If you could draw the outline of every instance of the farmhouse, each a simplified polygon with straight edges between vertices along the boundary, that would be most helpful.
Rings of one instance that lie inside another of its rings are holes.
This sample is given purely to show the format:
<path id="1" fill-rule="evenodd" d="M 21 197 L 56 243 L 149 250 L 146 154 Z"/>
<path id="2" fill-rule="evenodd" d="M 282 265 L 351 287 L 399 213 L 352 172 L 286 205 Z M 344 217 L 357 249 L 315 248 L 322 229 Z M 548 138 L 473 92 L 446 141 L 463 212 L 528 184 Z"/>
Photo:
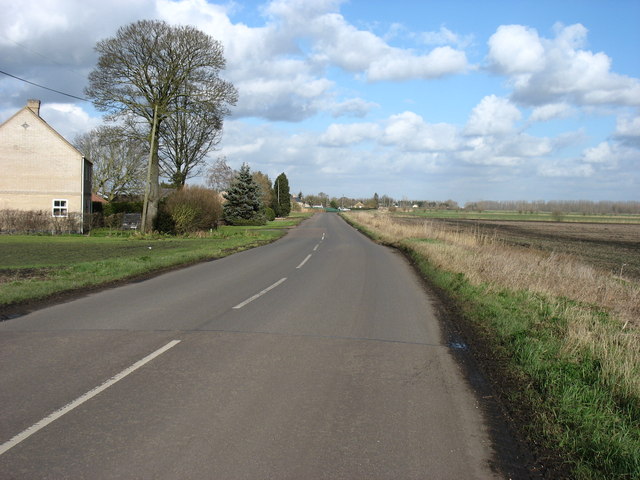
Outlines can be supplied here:
<path id="1" fill-rule="evenodd" d="M 0 126 L 0 210 L 44 211 L 49 212 L 52 218 L 77 219 L 77 231 L 88 231 L 90 224 L 91 202 L 92 163 L 80 152 L 40 117 L 40 100 L 29 100 L 25 106 Z"/>

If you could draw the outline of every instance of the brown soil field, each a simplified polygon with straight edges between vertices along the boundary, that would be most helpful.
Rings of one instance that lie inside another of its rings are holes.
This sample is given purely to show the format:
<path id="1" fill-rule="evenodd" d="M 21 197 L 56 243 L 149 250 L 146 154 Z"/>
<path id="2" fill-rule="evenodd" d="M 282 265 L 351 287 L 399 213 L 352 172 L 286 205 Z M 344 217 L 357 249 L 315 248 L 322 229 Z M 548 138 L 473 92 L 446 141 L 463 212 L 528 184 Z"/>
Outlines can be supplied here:
<path id="1" fill-rule="evenodd" d="M 612 224 L 510 221 L 430 219 L 429 221 L 441 223 L 463 231 L 476 232 L 491 236 L 508 244 L 573 256 L 599 269 L 636 280 L 640 279 L 640 224 Z M 426 221 L 417 219 L 413 221 Z"/>

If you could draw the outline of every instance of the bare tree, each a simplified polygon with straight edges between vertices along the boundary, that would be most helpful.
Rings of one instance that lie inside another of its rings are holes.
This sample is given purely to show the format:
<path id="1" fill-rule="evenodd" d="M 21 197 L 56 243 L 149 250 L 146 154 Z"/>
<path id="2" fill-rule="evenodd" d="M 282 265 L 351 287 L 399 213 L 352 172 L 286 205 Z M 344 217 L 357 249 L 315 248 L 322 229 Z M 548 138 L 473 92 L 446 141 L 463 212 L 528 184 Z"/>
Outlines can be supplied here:
<path id="1" fill-rule="evenodd" d="M 217 101 L 201 102 L 197 95 L 186 94 L 177 98 L 172 104 L 173 115 L 166 118 L 159 131 L 160 148 L 160 162 L 162 173 L 169 178 L 174 186 L 179 188 L 185 185 L 187 179 L 200 174 L 210 151 L 220 142 L 222 135 L 223 117 L 229 114 L 228 104 L 234 104 L 237 100 L 237 92 L 231 84 L 222 82 L 214 94 L 218 96 Z"/>
<path id="2" fill-rule="evenodd" d="M 93 162 L 93 179 L 92 192 L 99 194 L 109 201 L 120 195 L 138 194 L 144 191 L 144 183 L 146 167 L 146 149 L 137 140 L 126 135 L 122 127 L 101 126 L 87 133 L 77 136 L 74 141 L 74 146 Z"/>
<path id="3" fill-rule="evenodd" d="M 207 169 L 207 185 L 214 190 L 221 192 L 228 191 L 236 176 L 236 172 L 226 163 L 226 156 L 221 156 Z"/>
<path id="4" fill-rule="evenodd" d="M 138 119 L 145 126 L 150 152 L 146 186 L 143 231 L 150 231 L 157 212 L 159 197 L 159 144 L 155 133 L 162 130 L 164 122 L 182 108 L 180 98 L 187 96 L 193 97 L 202 104 L 209 104 L 211 110 L 215 110 L 221 100 L 219 89 L 236 91 L 231 85 L 220 79 L 219 73 L 226 66 L 221 43 L 191 26 L 173 27 L 162 21 L 152 20 L 143 20 L 121 27 L 115 36 L 98 42 L 95 48 L 99 54 L 97 67 L 90 73 L 86 93 L 98 109 L 109 113 L 109 119 L 125 116 Z"/>

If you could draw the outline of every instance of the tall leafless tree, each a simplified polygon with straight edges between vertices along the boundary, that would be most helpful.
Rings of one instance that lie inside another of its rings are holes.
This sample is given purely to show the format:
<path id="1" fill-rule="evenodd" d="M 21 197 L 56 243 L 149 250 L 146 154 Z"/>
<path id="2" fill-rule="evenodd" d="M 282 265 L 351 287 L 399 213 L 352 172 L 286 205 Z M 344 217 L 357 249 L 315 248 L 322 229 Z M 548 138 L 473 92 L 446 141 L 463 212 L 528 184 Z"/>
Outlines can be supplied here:
<path id="1" fill-rule="evenodd" d="M 237 173 L 227 164 L 225 156 L 220 156 L 208 169 L 206 174 L 207 176 L 207 185 L 214 190 L 220 192 L 224 192 L 228 191 L 235 178 Z"/>
<path id="2" fill-rule="evenodd" d="M 127 135 L 122 127 L 102 126 L 76 137 L 73 144 L 88 158 L 93 162 L 92 180 L 93 178 L 92 192 L 99 194 L 109 201 L 120 195 L 138 194 L 144 191 L 147 152 L 144 145 L 135 139 Z"/>
<path id="3" fill-rule="evenodd" d="M 159 131 L 160 143 L 159 147 L 161 171 L 168 178 L 174 186 L 179 188 L 185 185 L 187 179 L 200 174 L 206 162 L 206 157 L 221 140 L 222 132 L 223 118 L 230 113 L 228 105 L 237 102 L 237 92 L 231 84 L 224 82 L 218 86 L 217 92 L 208 92 L 213 95 L 207 102 L 201 102 L 198 94 L 186 94 L 176 99 L 172 104 L 173 115 L 165 119 Z M 214 94 L 219 98 L 214 99 Z"/>
<path id="4" fill-rule="evenodd" d="M 235 88 L 218 76 L 225 65 L 222 44 L 211 37 L 191 26 L 174 27 L 162 21 L 152 20 L 142 20 L 120 28 L 114 37 L 99 41 L 95 47 L 99 55 L 97 67 L 90 73 L 86 95 L 94 101 L 96 108 L 109 114 L 109 119 L 125 116 L 140 121 L 148 138 L 150 150 L 145 200 L 143 231 L 151 231 L 160 196 L 159 181 L 160 174 L 159 149 L 156 132 L 161 132 L 168 118 L 173 118 L 186 104 L 179 100 L 186 96 L 194 98 L 187 105 L 207 105 L 212 112 L 236 101 Z M 220 90 L 234 93 L 231 97 L 220 95 Z"/>

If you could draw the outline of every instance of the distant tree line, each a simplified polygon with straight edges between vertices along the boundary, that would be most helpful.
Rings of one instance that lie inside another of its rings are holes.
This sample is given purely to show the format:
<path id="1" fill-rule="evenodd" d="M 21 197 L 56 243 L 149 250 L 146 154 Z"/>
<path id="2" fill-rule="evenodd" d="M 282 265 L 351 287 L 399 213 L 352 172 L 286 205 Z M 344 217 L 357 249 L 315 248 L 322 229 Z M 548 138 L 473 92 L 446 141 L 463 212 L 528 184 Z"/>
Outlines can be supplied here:
<path id="1" fill-rule="evenodd" d="M 523 213 L 552 212 L 587 214 L 640 214 L 640 202 L 636 201 L 597 201 L 581 200 L 549 201 L 540 200 L 536 201 L 487 201 L 467 202 L 464 208 L 468 210 L 483 211 L 489 210 L 506 211 L 515 211 Z"/>
<path id="2" fill-rule="evenodd" d="M 389 208 L 394 209 L 410 209 L 415 207 L 426 209 L 459 209 L 458 203 L 451 199 L 443 201 L 413 200 L 406 198 L 399 200 L 385 194 L 380 196 L 378 193 L 374 193 L 373 197 L 349 197 L 345 196 L 337 197 L 331 197 L 325 193 L 303 195 L 301 191 L 295 199 L 311 206 L 318 206 L 340 208 L 358 208 L 355 206 L 360 206 L 364 209 Z"/>

